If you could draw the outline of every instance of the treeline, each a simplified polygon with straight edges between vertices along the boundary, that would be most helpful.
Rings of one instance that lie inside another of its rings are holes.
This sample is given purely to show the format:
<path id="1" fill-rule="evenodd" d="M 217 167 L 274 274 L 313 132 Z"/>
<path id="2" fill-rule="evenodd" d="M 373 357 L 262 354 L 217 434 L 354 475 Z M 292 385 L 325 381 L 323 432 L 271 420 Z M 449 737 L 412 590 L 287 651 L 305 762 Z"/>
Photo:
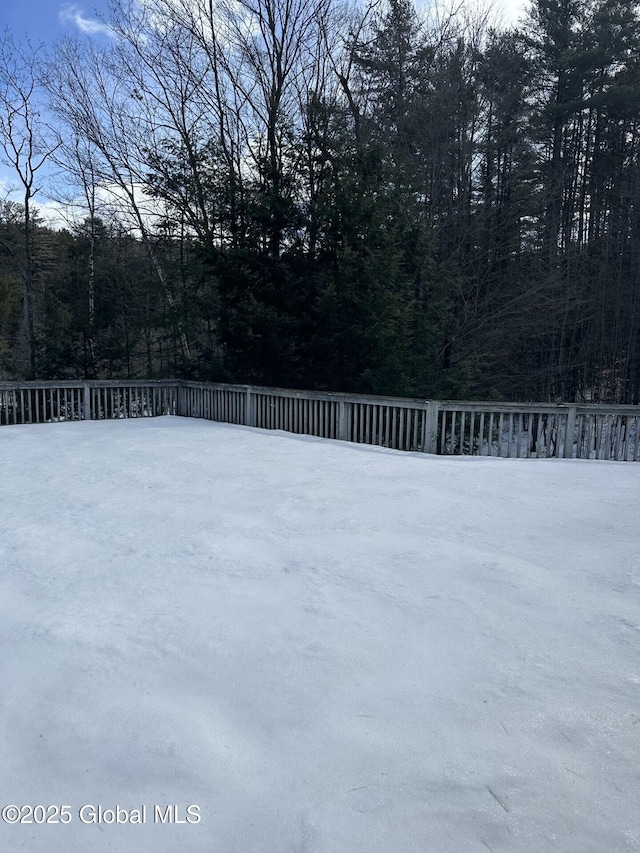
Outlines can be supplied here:
<path id="1" fill-rule="evenodd" d="M 110 38 L 102 42 L 65 40 L 49 54 L 5 36 L 0 57 L 0 142 L 24 189 L 23 205 L 5 203 L 0 215 L 0 368 L 6 376 L 170 376 L 440 398 L 587 399 L 639 403 L 640 393 L 640 11 L 627 0 L 534 0 L 521 28 L 506 31 L 492 27 L 487 19 L 433 11 L 421 15 L 405 0 L 340 9 L 330 0 L 148 0 L 143 5 L 117 0 L 109 17 Z M 40 175 L 53 175 L 79 213 L 75 225 L 59 232 L 43 226 L 32 206 Z M 47 108 L 38 111 L 32 102 L 45 91 Z"/>

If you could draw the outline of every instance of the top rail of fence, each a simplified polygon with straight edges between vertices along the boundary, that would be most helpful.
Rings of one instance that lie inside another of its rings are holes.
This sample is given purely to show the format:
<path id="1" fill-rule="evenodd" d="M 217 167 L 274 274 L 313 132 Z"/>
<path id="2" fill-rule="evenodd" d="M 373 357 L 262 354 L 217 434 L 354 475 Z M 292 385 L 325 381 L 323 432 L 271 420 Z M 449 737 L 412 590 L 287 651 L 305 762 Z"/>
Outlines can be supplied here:
<path id="1" fill-rule="evenodd" d="M 28 389 L 41 389 L 84 388 L 85 386 L 106 388 L 127 387 L 177 387 L 180 383 L 176 380 L 135 380 L 131 379 L 121 380 L 110 379 L 108 380 L 51 380 L 17 381 L 0 380 L 0 391 Z"/>
<path id="2" fill-rule="evenodd" d="M 410 405 L 424 406 L 435 401 L 441 410 L 452 411 L 485 411 L 490 410 L 507 412 L 514 411 L 533 412 L 550 411 L 564 411 L 575 407 L 578 411 L 591 413 L 616 412 L 624 414 L 637 414 L 640 410 L 640 406 L 634 405 L 587 402 L 583 403 L 563 402 L 527 402 L 432 400 L 426 398 L 383 396 L 339 392 L 280 388 L 280 387 L 225 383 L 188 381 L 180 380 L 179 384 L 186 387 L 199 388 L 212 388 L 240 392 L 251 391 L 255 393 L 267 394 L 276 397 L 285 397 L 305 399 L 341 400 L 357 403 L 381 403 L 406 407 Z"/>

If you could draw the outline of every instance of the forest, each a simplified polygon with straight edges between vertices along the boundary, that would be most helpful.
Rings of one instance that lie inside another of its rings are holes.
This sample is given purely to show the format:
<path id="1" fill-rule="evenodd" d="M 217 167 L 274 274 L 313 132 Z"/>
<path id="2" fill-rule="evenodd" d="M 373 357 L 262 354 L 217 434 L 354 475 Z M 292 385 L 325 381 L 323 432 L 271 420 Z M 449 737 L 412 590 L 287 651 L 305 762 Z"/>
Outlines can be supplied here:
<path id="1" fill-rule="evenodd" d="M 0 378 L 171 377 L 440 399 L 640 402 L 640 4 L 626 0 L 533 0 L 520 26 L 505 30 L 490 13 L 438 6 L 417 9 L 407 0 L 364 0 L 346 5 L 320 0 L 114 0 L 108 20 L 109 38 L 67 38 L 51 46 L 19 41 L 7 30 L 0 40 L 0 155 L 21 193 L 0 200 Z M 37 199 L 51 198 L 65 217 L 62 225 L 47 223 Z"/>

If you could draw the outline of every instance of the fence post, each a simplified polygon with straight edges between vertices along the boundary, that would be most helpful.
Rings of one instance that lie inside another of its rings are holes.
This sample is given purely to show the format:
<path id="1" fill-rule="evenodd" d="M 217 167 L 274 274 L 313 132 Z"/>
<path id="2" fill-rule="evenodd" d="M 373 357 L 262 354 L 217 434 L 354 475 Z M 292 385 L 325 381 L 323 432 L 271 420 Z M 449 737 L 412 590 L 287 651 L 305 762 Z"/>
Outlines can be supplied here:
<path id="1" fill-rule="evenodd" d="M 339 400 L 338 419 L 338 434 L 337 438 L 344 441 L 347 440 L 346 417 L 346 404 L 343 398 Z"/>
<path id="2" fill-rule="evenodd" d="M 91 395 L 89 383 L 85 383 L 83 390 L 83 419 L 92 419 L 91 404 Z"/>
<path id="3" fill-rule="evenodd" d="M 255 425 L 254 411 L 253 402 L 252 389 L 250 385 L 246 385 L 246 404 L 245 421 L 245 425 L 252 427 L 256 426 Z"/>
<path id="4" fill-rule="evenodd" d="M 573 446 L 575 429 L 576 413 L 576 406 L 572 406 L 568 409 L 567 416 L 567 421 L 564 445 L 564 452 L 563 454 L 564 458 L 573 458 Z"/>
<path id="5" fill-rule="evenodd" d="M 431 401 L 427 401 L 425 429 L 423 440 L 423 452 L 433 454 L 437 454 L 437 444 L 438 422 L 439 407 L 437 402 Z"/>

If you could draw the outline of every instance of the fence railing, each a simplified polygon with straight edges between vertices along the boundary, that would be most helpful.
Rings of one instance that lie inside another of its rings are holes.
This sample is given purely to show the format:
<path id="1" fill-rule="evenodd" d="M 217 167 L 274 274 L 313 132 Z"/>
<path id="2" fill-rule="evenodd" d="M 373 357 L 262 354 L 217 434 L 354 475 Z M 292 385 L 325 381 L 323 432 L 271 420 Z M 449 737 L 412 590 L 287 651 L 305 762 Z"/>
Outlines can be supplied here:
<path id="1" fill-rule="evenodd" d="M 446 455 L 478 455 L 511 458 L 574 458 L 631 461 L 640 461 L 640 406 L 617 406 L 602 404 L 564 404 L 437 401 L 296 390 L 243 385 L 181 381 L 100 381 L 36 382 L 26 383 L 0 382 L 0 425 L 53 422 L 71 420 L 146 417 L 170 414 L 381 446 L 394 449 Z"/>
<path id="2" fill-rule="evenodd" d="M 176 414 L 178 386 L 176 382 L 120 381 L 105 380 L 88 382 L 75 381 L 55 382 L 51 381 L 20 383 L 10 382 L 0 382 L 0 425 L 21 424 L 31 424 L 90 419 L 111 419 Z"/>

